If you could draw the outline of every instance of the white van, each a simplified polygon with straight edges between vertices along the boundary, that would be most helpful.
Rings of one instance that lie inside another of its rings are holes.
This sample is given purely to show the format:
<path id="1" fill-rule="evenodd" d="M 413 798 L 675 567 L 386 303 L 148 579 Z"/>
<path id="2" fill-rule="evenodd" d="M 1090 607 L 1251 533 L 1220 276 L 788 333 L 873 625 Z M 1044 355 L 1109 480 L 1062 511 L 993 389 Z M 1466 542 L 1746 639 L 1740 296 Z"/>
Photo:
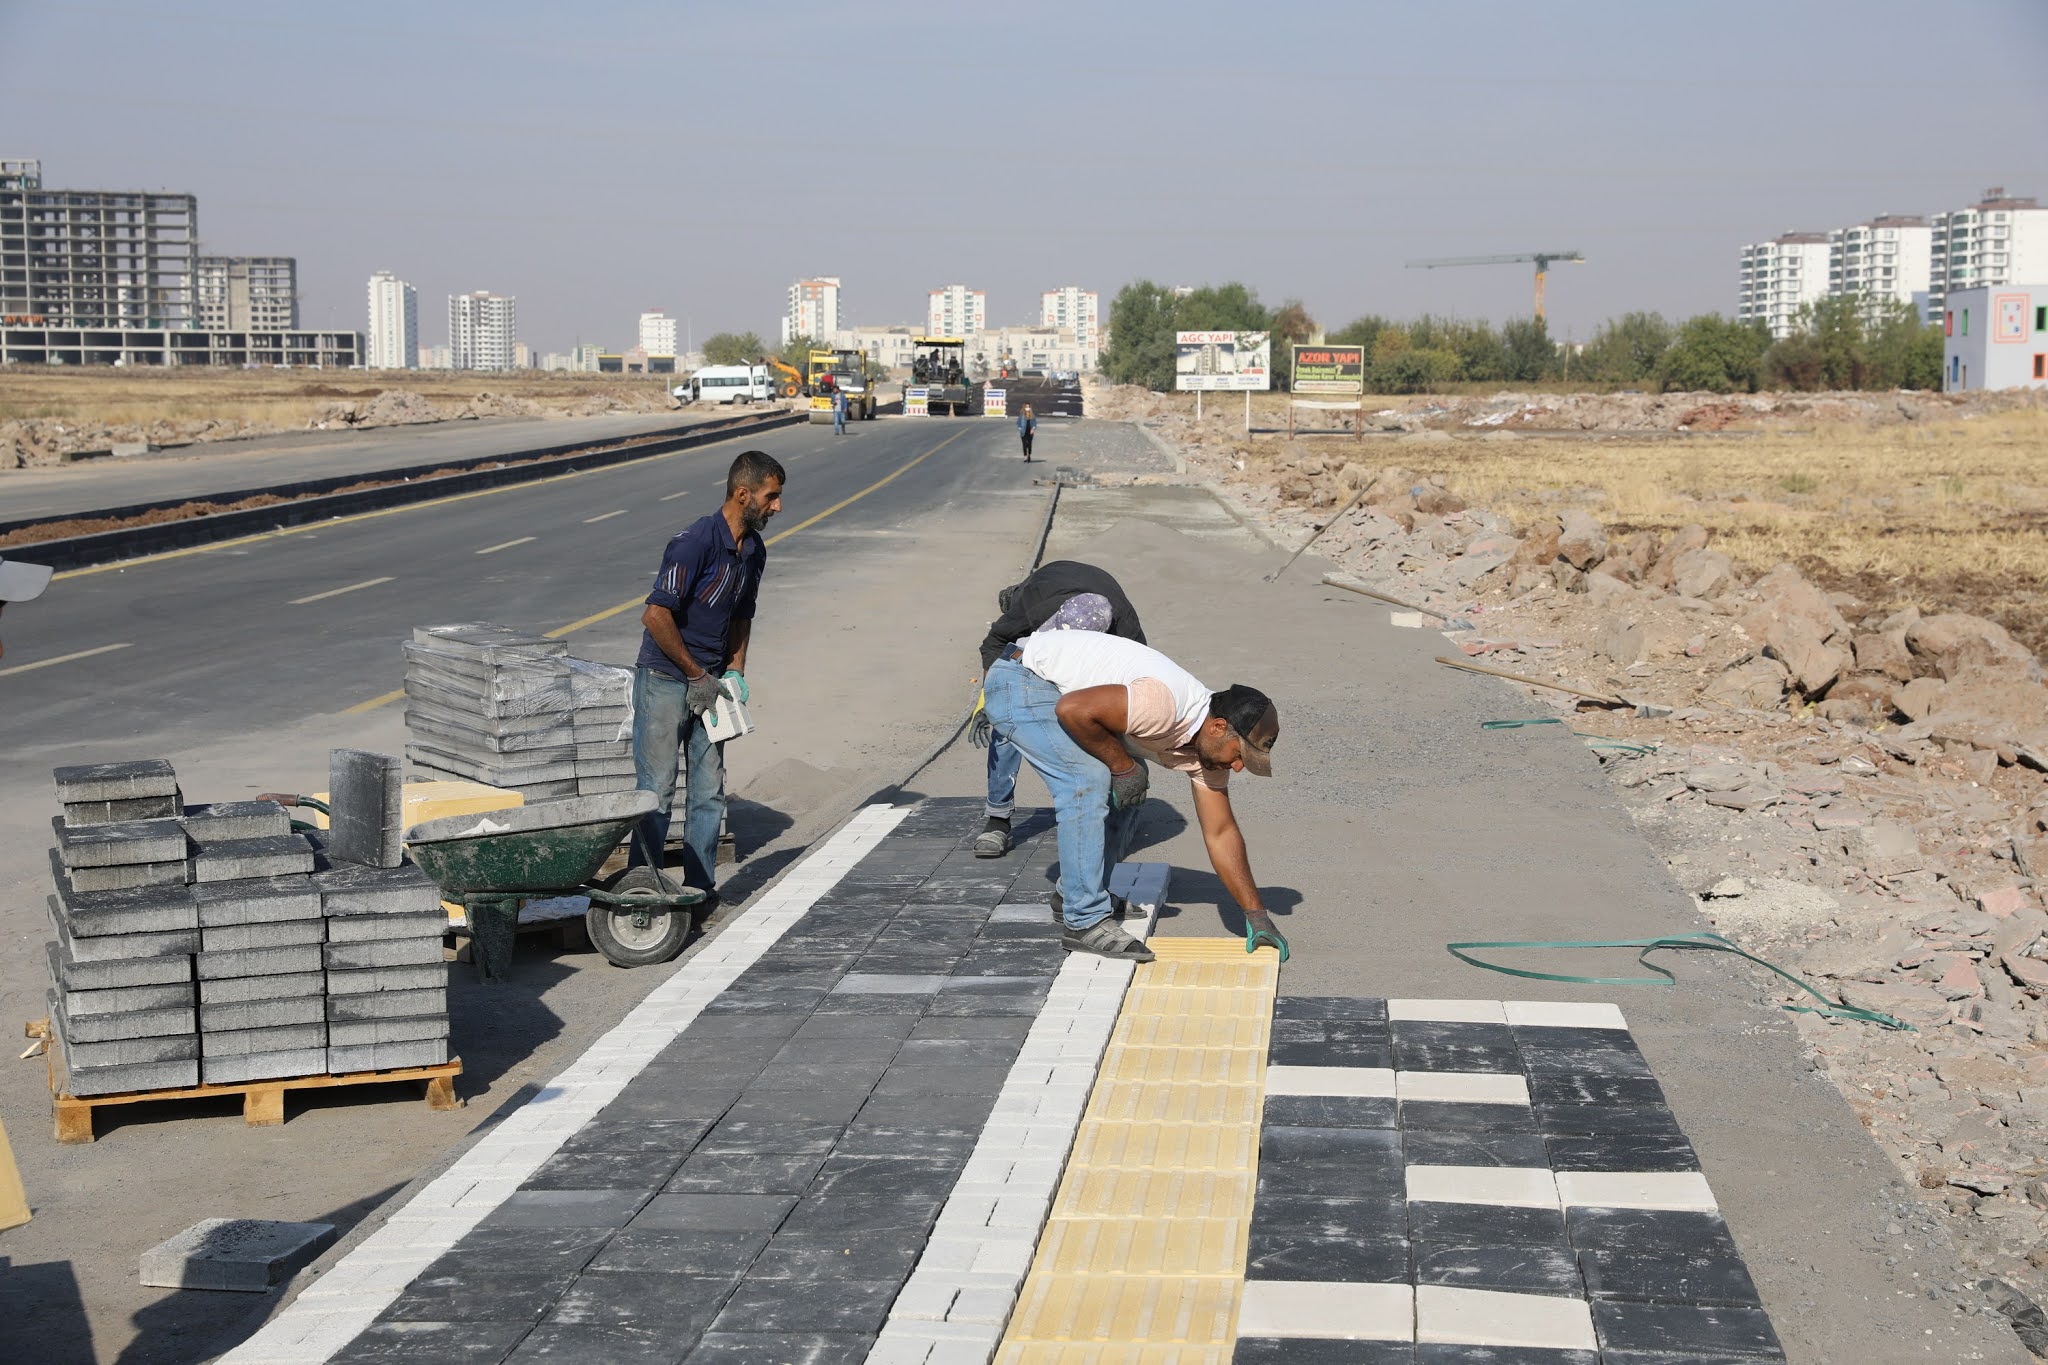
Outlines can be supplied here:
<path id="1" fill-rule="evenodd" d="M 703 367 L 672 390 L 674 396 L 683 403 L 703 402 L 714 404 L 749 403 L 771 399 L 772 393 L 767 368 L 763 366 L 728 365 Z"/>

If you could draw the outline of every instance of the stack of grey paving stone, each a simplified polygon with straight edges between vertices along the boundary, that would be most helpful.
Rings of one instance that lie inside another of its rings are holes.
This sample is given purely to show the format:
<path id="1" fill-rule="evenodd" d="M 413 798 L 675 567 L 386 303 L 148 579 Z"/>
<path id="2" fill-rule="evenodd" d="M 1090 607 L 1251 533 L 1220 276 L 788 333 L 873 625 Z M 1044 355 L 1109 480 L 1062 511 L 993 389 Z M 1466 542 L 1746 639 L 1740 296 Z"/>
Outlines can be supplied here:
<path id="1" fill-rule="evenodd" d="M 416 767 L 433 773 L 518 790 L 531 800 L 624 790 L 635 786 L 628 718 L 632 674 L 627 670 L 571 658 L 560 641 L 487 622 L 417 628 L 406 646 L 407 756 Z"/>

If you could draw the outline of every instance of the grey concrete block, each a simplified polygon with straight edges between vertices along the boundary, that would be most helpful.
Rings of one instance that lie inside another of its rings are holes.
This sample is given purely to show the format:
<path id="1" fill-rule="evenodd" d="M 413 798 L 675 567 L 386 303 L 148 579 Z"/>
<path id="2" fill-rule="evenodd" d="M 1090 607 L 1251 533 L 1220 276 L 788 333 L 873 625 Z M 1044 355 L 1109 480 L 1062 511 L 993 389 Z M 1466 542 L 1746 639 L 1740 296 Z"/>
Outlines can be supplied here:
<path id="1" fill-rule="evenodd" d="M 195 1032 L 187 1034 L 100 1042 L 85 1042 L 66 1036 L 64 1040 L 67 1063 L 76 1068 L 131 1067 L 166 1062 L 195 1060 L 200 1056 L 199 1035 Z"/>
<path id="2" fill-rule="evenodd" d="M 189 837 L 196 843 L 288 836 L 292 832 L 290 818 L 285 808 L 272 801 L 253 800 L 184 806 L 177 814 Z"/>
<path id="3" fill-rule="evenodd" d="M 448 1058 L 448 1044 L 446 1038 L 398 1043 L 386 1043 L 328 1048 L 328 1067 L 332 1074 L 346 1074 L 355 1072 L 435 1065 L 446 1062 Z"/>
<path id="4" fill-rule="evenodd" d="M 236 1030 L 219 1030 L 202 1033 L 200 1037 L 200 1052 L 206 1058 L 240 1056 L 255 1053 L 291 1051 L 326 1047 L 327 1043 L 327 1026 L 324 1019 L 318 1022 Z"/>
<path id="5" fill-rule="evenodd" d="M 198 911 L 198 924 L 203 928 L 319 918 L 322 912 L 320 895 L 312 875 L 300 875 L 248 879 L 211 883 L 192 888 Z"/>
<path id="6" fill-rule="evenodd" d="M 387 869 L 398 867 L 403 859 L 403 830 L 402 762 L 398 757 L 351 749 L 330 750 L 330 856 L 337 861 Z"/>
<path id="7" fill-rule="evenodd" d="M 114 991 L 186 983 L 193 979 L 192 956 L 184 954 L 80 963 L 68 950 L 68 940 L 61 937 L 45 945 L 51 978 L 68 990 L 83 992 Z"/>
<path id="8" fill-rule="evenodd" d="M 265 878 L 312 872 L 314 868 L 314 846 L 299 834 L 277 837 L 223 840 L 194 844 L 190 858 L 190 879 L 196 883 L 211 883 L 252 878 Z"/>
<path id="9" fill-rule="evenodd" d="M 320 971 L 245 977 L 233 977 L 205 980 L 198 983 L 198 995 L 202 1010 L 209 1005 L 303 998 L 322 998 L 326 990 L 326 974 Z"/>
<path id="10" fill-rule="evenodd" d="M 442 962 L 444 952 L 440 937 L 416 937 L 326 944 L 323 949 L 325 967 L 331 971 L 338 970 L 399 967 Z"/>
<path id="11" fill-rule="evenodd" d="M 200 929 L 202 952 L 214 952 L 318 944 L 325 940 L 326 920 L 318 918 L 204 928 Z"/>
<path id="12" fill-rule="evenodd" d="M 108 891 L 82 892 L 67 880 L 58 884 L 56 894 L 57 908 L 73 936 L 82 938 L 131 933 L 169 932 L 196 929 L 199 924 L 196 902 L 189 887 L 183 885 L 134 887 Z"/>
<path id="13" fill-rule="evenodd" d="M 431 911 L 401 914 L 336 916 L 326 920 L 327 942 L 335 944 L 354 943 L 367 941 L 418 938 L 439 939 L 449 931 L 449 916 L 437 906 Z"/>
<path id="14" fill-rule="evenodd" d="M 444 985 L 425 989 L 395 989 L 352 994 L 329 995 L 325 999 L 326 1015 L 331 1025 L 343 1022 L 376 1019 L 445 1015 L 447 1011 L 446 989 Z"/>
<path id="15" fill-rule="evenodd" d="M 328 1072 L 326 1048 L 307 1048 L 287 1051 L 264 1052 L 204 1058 L 200 1064 L 201 1074 L 206 1084 L 239 1084 L 245 1082 L 324 1074 Z"/>
<path id="16" fill-rule="evenodd" d="M 440 908 L 441 894 L 431 879 L 415 864 L 405 863 L 395 868 L 372 868 L 340 863 L 315 874 L 313 880 L 322 897 L 323 912 L 330 917 L 422 913 Z"/>
<path id="17" fill-rule="evenodd" d="M 69 803 L 177 795 L 178 785 L 173 768 L 167 760 L 154 759 L 61 767 L 53 771 L 59 802 Z"/>
<path id="18" fill-rule="evenodd" d="M 53 894 L 46 902 L 51 924 L 67 960 L 80 963 L 93 963 L 151 957 L 187 956 L 199 950 L 199 934 L 196 929 L 156 933 L 135 933 L 80 937 L 73 934 L 61 911 L 59 898 Z"/>
<path id="19" fill-rule="evenodd" d="M 202 982 L 218 978 L 274 975 L 288 973 L 309 973 L 322 967 L 322 945 L 310 944 L 275 948 L 236 950 L 214 953 L 201 952 L 195 958 L 196 974 Z"/>
<path id="20" fill-rule="evenodd" d="M 197 1058 L 144 1064 L 90 1067 L 71 1064 L 67 1053 L 61 1083 L 64 1093 L 76 1097 L 84 1097 L 152 1090 L 181 1089 L 199 1085 L 200 1064 Z"/>
<path id="21" fill-rule="evenodd" d="M 79 892 L 95 892 L 154 885 L 184 885 L 188 877 L 188 862 L 182 860 L 93 868 L 79 868 L 69 874 L 70 885 Z"/>
<path id="22" fill-rule="evenodd" d="M 75 1020 L 140 1011 L 150 1011 L 193 1007 L 196 1002 L 196 990 L 189 980 L 166 984 L 146 984 L 120 988 L 82 989 L 64 988 L 63 1006 L 68 1017 Z M 62 987 L 54 944 L 50 944 L 53 979 Z"/>
<path id="23" fill-rule="evenodd" d="M 447 971 L 445 963 L 425 965 L 349 970 L 331 970 L 327 972 L 327 989 L 330 996 L 356 995 L 388 991 L 410 991 L 430 989 L 446 989 Z"/>
<path id="24" fill-rule="evenodd" d="M 197 1011 L 197 1023 L 202 1035 L 254 1029 L 279 1028 L 325 1021 L 325 999 L 320 994 L 293 997 L 200 1005 Z"/>
<path id="25" fill-rule="evenodd" d="M 371 1019 L 348 1021 L 329 1021 L 328 1026 L 328 1042 L 331 1047 L 345 1047 L 376 1044 L 414 1042 L 448 1038 L 450 1034 L 450 1021 L 445 1013 L 434 1015 Z"/>
<path id="26" fill-rule="evenodd" d="M 60 855 L 67 870 L 96 869 L 182 860 L 188 855 L 184 828 L 176 819 L 139 820 L 73 827 L 58 817 L 53 817 L 52 822 Z"/>
<path id="27" fill-rule="evenodd" d="M 155 1038 L 191 1034 L 197 1030 L 196 1010 L 190 1005 L 102 1014 L 73 1015 L 68 1008 L 65 994 L 53 988 L 46 992 L 46 1002 L 52 1016 L 64 1015 L 64 1035 L 78 1044 L 116 1042 L 131 1039 Z"/>
<path id="28" fill-rule="evenodd" d="M 169 795 L 110 800 L 67 802 L 63 808 L 65 824 L 75 827 L 113 822 L 177 817 L 181 811 L 180 796 L 175 792 Z"/>
<path id="29" fill-rule="evenodd" d="M 140 1281 L 143 1286 L 260 1293 L 286 1280 L 318 1256 L 336 1237 L 336 1228 L 330 1224 L 208 1218 L 141 1254 Z"/>

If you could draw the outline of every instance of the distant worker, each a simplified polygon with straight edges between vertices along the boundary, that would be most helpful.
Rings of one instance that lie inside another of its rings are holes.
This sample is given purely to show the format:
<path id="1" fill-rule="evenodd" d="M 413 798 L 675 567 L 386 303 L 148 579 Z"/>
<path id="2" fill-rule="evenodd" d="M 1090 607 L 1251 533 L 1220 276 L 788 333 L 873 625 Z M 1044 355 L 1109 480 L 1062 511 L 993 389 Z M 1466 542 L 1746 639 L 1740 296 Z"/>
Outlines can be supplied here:
<path id="1" fill-rule="evenodd" d="M 1017 420 L 1017 428 L 1021 442 L 1024 462 L 1031 462 L 1036 423 L 1032 405 L 1026 404 Z"/>
<path id="2" fill-rule="evenodd" d="M 844 390 L 834 386 L 831 393 L 831 400 L 834 431 L 836 435 L 845 433 L 848 410 L 848 399 Z"/>
<path id="3" fill-rule="evenodd" d="M 745 676 L 752 623 L 767 556 L 762 530 L 780 509 L 785 477 L 783 466 L 763 451 L 748 449 L 731 462 L 723 505 L 670 539 L 642 617 L 644 630 L 635 673 L 633 700 L 633 746 L 637 786 L 658 796 L 658 808 L 641 819 L 629 852 L 629 869 L 662 867 L 682 749 L 686 802 L 683 862 L 684 884 L 712 893 L 715 888 L 716 846 L 725 807 L 722 744 L 711 741 L 704 717 L 724 691 L 743 703 L 751 694 Z M 657 876 L 630 871 L 623 887 L 658 887 Z"/>
<path id="4" fill-rule="evenodd" d="M 1006 649 L 1040 630 L 1081 629 L 1110 633 L 1143 645 L 1146 641 L 1139 617 L 1118 581 L 1104 569 L 1085 563 L 1061 560 L 1044 564 L 1021 582 L 1002 590 L 998 597 L 999 617 L 991 624 L 979 650 L 984 675 Z M 985 710 L 977 720 L 974 742 L 987 746 L 986 824 L 971 845 L 977 858 L 1003 857 L 1011 848 L 1016 779 L 1024 757 L 1016 747 L 986 719 Z"/>
<path id="5" fill-rule="evenodd" d="M 1052 898 L 1065 950 L 1136 962 L 1153 961 L 1152 951 L 1114 922 L 1108 876 L 1123 854 L 1149 786 L 1147 761 L 1190 774 L 1198 824 L 1214 871 L 1245 917 L 1248 951 L 1264 941 L 1286 956 L 1287 947 L 1264 908 L 1228 794 L 1229 776 L 1242 768 L 1267 776 L 1279 730 L 1278 710 L 1263 692 L 1239 684 L 1215 693 L 1159 651 L 1115 636 L 1084 631 L 1040 631 L 1005 649 L 990 669 L 985 682 L 986 709 L 994 729 L 1014 743 L 1051 789 L 1056 812 L 1061 884 Z"/>
<path id="6" fill-rule="evenodd" d="M 0 610 L 9 602 L 25 602 L 40 597 L 54 574 L 51 567 L 0 557 Z"/>

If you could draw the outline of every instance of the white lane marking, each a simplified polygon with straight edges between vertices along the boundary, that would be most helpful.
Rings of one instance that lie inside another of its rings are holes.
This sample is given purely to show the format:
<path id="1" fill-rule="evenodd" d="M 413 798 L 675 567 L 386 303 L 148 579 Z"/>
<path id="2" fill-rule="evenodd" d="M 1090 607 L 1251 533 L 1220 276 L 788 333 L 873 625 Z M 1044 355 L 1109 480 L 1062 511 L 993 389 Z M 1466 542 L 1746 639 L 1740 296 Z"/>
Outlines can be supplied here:
<path id="1" fill-rule="evenodd" d="M 488 1215 L 607 1104 L 715 998 L 768 949 L 909 813 L 910 808 L 873 804 L 852 818 L 834 837 L 782 878 L 650 993 L 611 1030 L 496 1126 L 244 1343 L 219 1358 L 221 1365 L 320 1365 L 349 1344 L 423 1270 Z"/>
<path id="2" fill-rule="evenodd" d="M 591 524 L 609 519 L 620 515 L 624 515 L 627 509 L 620 509 L 586 519 L 585 518 L 583 524 Z"/>
<path id="3" fill-rule="evenodd" d="M 687 495 L 688 490 L 680 490 L 676 492 L 668 495 L 664 495 L 657 500 L 661 501 L 667 501 L 682 497 Z"/>
<path id="4" fill-rule="evenodd" d="M 527 536 L 486 547 L 474 552 L 478 555 L 487 555 L 502 550 L 533 542 L 537 537 Z"/>
<path id="5" fill-rule="evenodd" d="M 132 647 L 131 643 L 118 643 L 75 652 L 34 662 L 0 669 L 0 678 Z"/>
<path id="6" fill-rule="evenodd" d="M 384 576 L 292 600 L 289 605 L 304 605 L 351 592 L 377 586 L 394 580 L 391 576 Z"/>

